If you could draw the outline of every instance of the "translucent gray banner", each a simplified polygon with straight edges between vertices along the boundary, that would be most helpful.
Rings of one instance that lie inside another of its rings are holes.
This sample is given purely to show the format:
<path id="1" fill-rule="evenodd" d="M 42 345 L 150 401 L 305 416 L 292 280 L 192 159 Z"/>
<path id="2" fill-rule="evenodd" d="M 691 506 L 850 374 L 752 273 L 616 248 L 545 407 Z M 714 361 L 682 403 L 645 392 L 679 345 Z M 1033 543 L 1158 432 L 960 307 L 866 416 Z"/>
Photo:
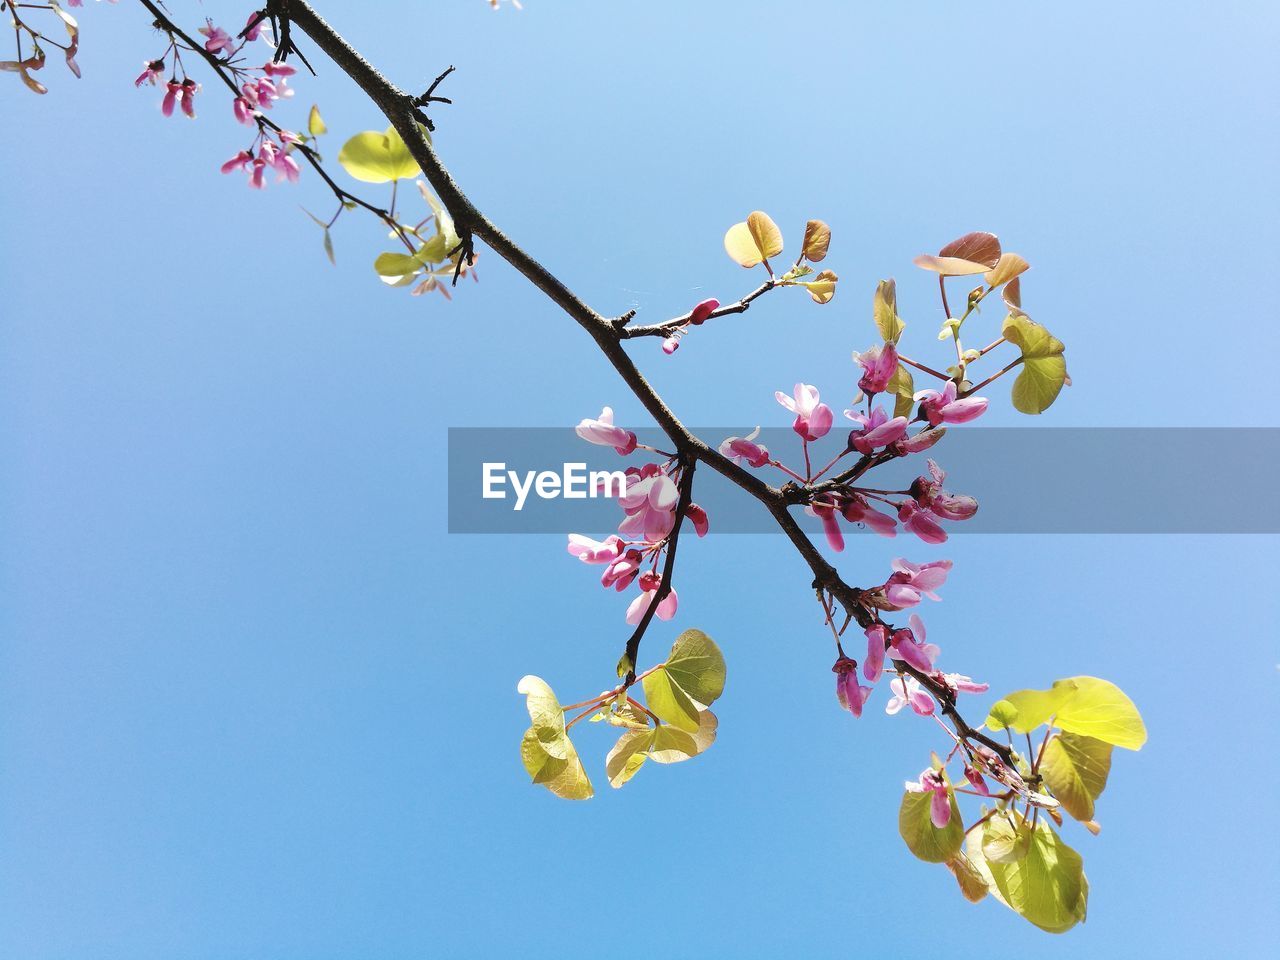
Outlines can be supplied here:
<path id="1" fill-rule="evenodd" d="M 946 488 L 978 498 L 980 508 L 972 520 L 942 523 L 949 534 L 1176 533 L 1280 534 L 1280 500 L 1275 479 L 1280 467 L 1280 428 L 988 428 L 969 426 L 951 429 L 933 450 L 880 466 L 862 479 L 864 486 L 901 491 L 926 471 L 925 457 L 932 456 L 947 472 Z M 592 471 L 609 473 L 662 458 L 641 449 L 626 457 L 579 439 L 572 428 L 450 428 L 448 438 L 448 528 L 450 533 L 581 533 L 600 536 L 615 531 L 623 513 L 611 497 L 591 495 Z M 775 523 L 753 498 L 704 465 L 696 474 L 694 499 L 708 512 L 712 533 L 777 533 Z M 799 439 L 788 427 L 764 429 L 757 441 L 794 470 L 802 467 Z M 848 432 L 838 430 L 810 447 L 815 470 L 842 450 Z M 693 432 L 715 446 L 728 436 L 744 436 L 751 428 L 697 428 Z M 780 469 L 768 466 L 752 471 L 776 487 L 789 479 Z M 641 443 L 669 450 L 661 431 L 637 431 Z M 792 512 L 808 530 L 818 532 L 819 524 L 797 507 Z"/>

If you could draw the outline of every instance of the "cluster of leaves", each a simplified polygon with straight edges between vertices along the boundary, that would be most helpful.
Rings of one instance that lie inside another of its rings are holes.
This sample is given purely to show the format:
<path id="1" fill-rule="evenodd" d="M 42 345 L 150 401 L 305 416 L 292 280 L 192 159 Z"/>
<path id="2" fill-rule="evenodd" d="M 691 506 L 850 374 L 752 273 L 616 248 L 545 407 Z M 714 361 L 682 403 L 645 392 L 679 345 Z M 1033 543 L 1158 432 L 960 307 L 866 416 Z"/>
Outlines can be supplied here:
<path id="1" fill-rule="evenodd" d="M 448 283 L 454 276 L 474 272 L 465 260 L 460 239 L 451 216 L 422 180 L 417 180 L 417 187 L 431 214 L 414 224 L 395 220 L 397 227 L 389 236 L 403 245 L 403 250 L 380 253 L 374 260 L 373 268 L 383 282 L 392 287 L 414 286 L 412 293 L 416 295 L 436 291 L 449 298 Z M 339 152 L 338 163 L 356 180 L 371 184 L 397 183 L 402 180 L 412 180 L 421 176 L 421 170 L 398 132 L 391 126 L 384 131 L 364 131 L 349 138 Z M 389 213 L 395 217 L 394 193 Z M 326 229 L 326 252 L 332 253 Z M 424 137 L 430 133 L 422 127 Z"/>
<path id="2" fill-rule="evenodd" d="M 725 250 L 731 258 L 741 266 L 749 269 L 763 264 L 773 285 L 805 287 L 815 302 L 823 305 L 834 298 L 838 277 L 832 270 L 822 270 L 816 273 L 810 264 L 821 262 L 827 255 L 831 237 L 830 227 L 822 220 L 809 220 L 806 226 L 800 254 L 790 269 L 780 276 L 776 275 L 769 259 L 781 256 L 784 246 L 783 234 L 771 218 L 763 211 L 754 211 L 745 221 L 732 225 L 724 236 Z M 811 280 L 803 279 L 812 276 Z"/>
<path id="3" fill-rule="evenodd" d="M 974 231 L 942 247 L 937 254 L 915 257 L 915 265 L 937 274 L 945 302 L 945 281 L 949 278 L 982 275 L 984 283 L 969 291 L 964 312 L 958 317 L 948 315 L 938 338 L 955 340 L 957 363 L 946 371 L 957 383 L 961 396 L 976 389 L 966 376 L 968 365 L 1007 341 L 1021 352 L 1003 371 L 1021 367 L 1011 391 L 1014 408 L 1025 414 L 1041 414 L 1055 401 L 1062 387 L 1071 383 L 1066 370 L 1063 344 L 1022 310 L 1021 276 L 1031 267 L 1018 253 L 1004 253 L 995 234 Z M 962 348 L 961 329 L 988 296 L 1000 288 L 1007 313 L 997 341 L 980 350 Z M 890 285 L 887 302 L 883 300 L 886 281 L 877 292 L 876 322 L 886 341 L 896 342 L 904 326 L 897 317 Z M 992 382 L 993 376 L 978 386 Z"/>
<path id="4" fill-rule="evenodd" d="M 0 71 L 17 73 L 25 86 L 34 93 L 44 95 L 49 89 L 33 76 L 33 72 L 43 69 L 46 63 L 45 44 L 51 45 L 62 51 L 67 67 L 78 79 L 82 72 L 75 58 L 79 50 L 80 29 L 76 19 L 62 8 L 56 0 L 47 0 L 43 3 L 30 3 L 16 4 L 8 0 L 0 1 L 0 11 L 8 12 L 15 39 L 15 60 L 0 60 Z M 44 11 L 54 14 L 69 38 L 65 44 L 50 37 L 39 28 L 28 24 L 18 12 L 19 5 L 29 11 Z M 23 52 L 23 36 L 28 38 L 31 47 L 30 52 Z"/>
<path id="5" fill-rule="evenodd" d="M 566 799 L 589 799 L 595 791 L 567 731 L 583 718 L 623 728 L 623 732 L 607 756 L 605 768 L 611 787 L 620 788 L 649 761 L 666 764 L 686 760 L 705 751 L 715 739 L 718 720 L 708 707 L 723 693 L 726 675 L 724 658 L 716 644 L 703 632 L 691 628 L 677 638 L 666 660 L 636 677 L 644 692 L 644 703 L 632 696 L 634 685 L 624 683 L 582 703 L 562 707 L 548 683 L 533 675 L 520 679 L 517 692 L 525 695 L 531 723 L 521 742 L 522 761 L 533 782 Z M 582 712 L 566 722 L 566 710 L 582 708 Z"/>
<path id="6" fill-rule="evenodd" d="M 1088 888 L 1081 855 L 1063 840 L 1054 827 L 1063 827 L 1062 810 L 1096 835 L 1101 830 L 1095 818 L 1096 802 L 1107 784 L 1114 747 L 1137 750 L 1147 741 L 1145 726 L 1133 702 L 1117 686 L 1099 678 L 1083 676 L 1057 681 L 1049 690 L 1024 690 L 1011 694 L 993 705 L 985 725 L 993 731 L 1010 730 L 1027 736 L 1028 756 L 1015 752 L 1016 772 L 1003 774 L 1004 792 L 989 796 L 994 806 L 983 805 L 975 822 L 964 827 L 956 795 L 976 792 L 950 783 L 944 764 L 935 755 L 932 768 L 945 784 L 952 814 L 940 828 L 931 815 L 932 794 L 909 789 L 904 793 L 899 814 L 899 831 L 911 853 L 928 862 L 945 864 L 954 874 L 965 898 L 977 903 L 989 894 L 1036 926 L 1060 934 L 1086 918 Z M 1032 756 L 1032 737 L 1044 730 L 1038 750 Z M 987 775 L 1000 775 L 988 765 Z"/>

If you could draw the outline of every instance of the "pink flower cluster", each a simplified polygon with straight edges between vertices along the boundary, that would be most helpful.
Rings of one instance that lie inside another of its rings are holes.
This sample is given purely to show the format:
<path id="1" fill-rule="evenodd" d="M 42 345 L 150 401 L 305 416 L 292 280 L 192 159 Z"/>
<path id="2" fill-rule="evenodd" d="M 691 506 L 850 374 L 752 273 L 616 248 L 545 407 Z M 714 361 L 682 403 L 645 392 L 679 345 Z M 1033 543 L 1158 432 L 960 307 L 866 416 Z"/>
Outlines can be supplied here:
<path id="1" fill-rule="evenodd" d="M 660 463 L 653 462 L 625 469 L 626 486 L 616 497 L 624 515 L 616 534 L 599 541 L 580 534 L 569 534 L 567 551 L 584 563 L 603 566 L 601 585 L 621 593 L 636 582 L 640 592 L 628 606 L 625 619 L 628 624 L 638 624 L 653 604 L 662 585 L 661 562 L 674 531 L 679 501 L 678 470 L 674 457 Z M 583 419 L 575 429 L 580 438 L 597 445 L 611 447 L 620 455 L 627 456 L 639 449 L 651 450 L 638 444 L 635 433 L 615 425 L 612 408 L 605 407 L 597 418 Z M 689 503 L 684 514 L 700 538 L 710 530 L 706 511 L 696 503 Z M 661 620 L 670 620 L 677 612 L 678 598 L 675 589 L 670 589 L 658 603 L 654 615 Z"/>
<path id="2" fill-rule="evenodd" d="M 221 173 L 226 174 L 241 170 L 248 173 L 250 187 L 262 190 L 266 184 L 267 170 L 274 170 L 277 174 L 277 182 L 285 181 L 296 182 L 300 174 L 299 164 L 290 154 L 290 149 L 297 141 L 296 135 L 284 130 L 278 134 L 279 143 L 267 137 L 265 131 L 260 131 L 254 147 L 240 151 L 233 157 L 221 165 Z"/>

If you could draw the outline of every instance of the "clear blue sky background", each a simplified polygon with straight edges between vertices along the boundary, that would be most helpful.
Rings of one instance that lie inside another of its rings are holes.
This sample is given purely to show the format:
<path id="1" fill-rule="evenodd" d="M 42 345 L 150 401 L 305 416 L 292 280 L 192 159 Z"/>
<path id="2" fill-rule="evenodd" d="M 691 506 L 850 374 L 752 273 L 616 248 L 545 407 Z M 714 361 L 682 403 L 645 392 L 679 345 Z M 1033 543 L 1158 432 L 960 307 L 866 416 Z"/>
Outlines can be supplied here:
<path id="1" fill-rule="evenodd" d="M 370 268 L 380 231 L 355 219 L 338 232 L 338 270 L 297 205 L 329 208 L 315 177 L 256 196 L 216 168 L 244 139 L 209 82 L 198 122 L 159 117 L 157 91 L 131 88 L 140 63 L 160 49 L 137 6 L 85 8 L 82 82 L 51 65 L 44 99 L 1 76 L 0 250 L 0 953 L 7 958 L 309 958 L 614 954 L 733 957 L 884 955 L 948 942 L 959 956 L 1190 956 L 1269 947 L 1277 924 L 1276 538 L 964 537 L 907 555 L 956 560 L 945 602 L 925 611 L 946 660 L 1006 691 L 1084 672 L 1115 679 L 1143 708 L 1152 738 L 1142 753 L 1117 755 L 1097 839 L 1068 828 L 1093 884 L 1089 923 L 1055 940 L 993 903 L 963 903 L 949 874 L 911 859 L 894 829 L 899 792 L 937 742 L 933 725 L 873 708 L 857 723 L 834 705 L 829 652 L 801 562 L 776 538 L 711 538 L 682 549 L 680 619 L 654 630 L 647 650 L 658 655 L 681 626 L 702 626 L 724 646 L 730 671 L 717 745 L 695 763 L 646 771 L 620 793 L 603 783 L 604 734 L 593 726 L 577 738 L 602 793 L 589 804 L 566 804 L 528 785 L 516 751 L 526 721 L 516 679 L 537 671 L 568 698 L 607 686 L 624 635 L 621 604 L 564 554 L 561 537 L 447 537 L 443 450 L 447 426 L 572 424 L 610 401 L 627 424 L 641 413 L 584 335 L 491 254 L 452 305 L 379 287 Z M 795 242 L 806 216 L 829 220 L 841 292 L 825 310 L 782 291 L 739 319 L 705 328 L 668 362 L 648 340 L 635 347 L 673 406 L 691 423 L 786 423 L 771 394 L 803 377 L 842 402 L 853 392 L 849 351 L 871 343 L 870 292 L 879 276 L 899 276 L 903 312 L 927 352 L 939 317 L 929 283 L 908 261 L 968 229 L 993 229 L 1035 265 L 1025 284 L 1028 309 L 1066 341 L 1074 380 L 1047 425 L 1274 425 L 1278 9 L 1269 3 L 624 3 L 528 1 L 525 13 L 452 3 L 324 3 L 332 22 L 399 83 L 417 89 L 453 62 L 437 146 L 478 203 L 601 310 L 663 319 L 705 295 L 738 296 L 751 280 L 721 252 L 722 231 L 753 208 L 767 208 Z M 335 137 L 385 124 L 318 52 L 319 80 L 299 76 L 294 124 L 318 100 Z M 855 583 L 879 580 L 897 546 L 860 537 L 841 565 Z M 1250 489 L 1209 490 L 1187 510 L 1241 510 L 1274 491 L 1274 472 Z M 239 25 L 249 5 L 174 3 L 190 26 L 208 9 Z M 1137 464 L 1116 464 L 1115 483 L 1161 483 Z M 1019 423 L 1000 389 L 988 423 Z"/>

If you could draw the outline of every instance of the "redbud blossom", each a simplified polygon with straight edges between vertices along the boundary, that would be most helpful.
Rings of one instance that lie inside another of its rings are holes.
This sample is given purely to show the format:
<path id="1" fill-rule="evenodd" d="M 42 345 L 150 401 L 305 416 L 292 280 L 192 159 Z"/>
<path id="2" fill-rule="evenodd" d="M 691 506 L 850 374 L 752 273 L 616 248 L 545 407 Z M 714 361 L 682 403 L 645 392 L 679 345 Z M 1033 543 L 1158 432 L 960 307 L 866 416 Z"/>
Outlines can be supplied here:
<path id="1" fill-rule="evenodd" d="M 620 533 L 641 538 L 652 543 L 660 542 L 672 531 L 675 519 L 675 511 L 679 496 L 678 486 L 667 474 L 660 472 L 646 476 L 629 476 L 627 491 L 618 497 L 618 503 L 626 513 L 626 517 L 618 528 Z"/>
<path id="2" fill-rule="evenodd" d="M 609 537 L 603 542 L 594 540 L 579 534 L 569 534 L 567 547 L 568 553 L 579 558 L 583 563 L 594 564 L 611 563 L 621 555 L 623 546 L 621 539 L 615 535 Z"/>
<path id="3" fill-rule="evenodd" d="M 933 700 L 913 676 L 894 678 L 890 683 L 892 696 L 886 704 L 886 713 L 892 715 L 897 713 L 905 706 L 910 705 L 915 713 L 922 716 L 928 716 L 934 713 L 935 705 Z"/>
<path id="4" fill-rule="evenodd" d="M 913 668 L 922 672 L 931 672 L 939 649 L 934 645 L 926 644 L 924 626 L 919 617 L 913 614 L 910 619 L 911 629 L 904 628 L 894 631 L 888 653 L 895 659 L 903 661 Z"/>
<path id="5" fill-rule="evenodd" d="M 969 676 L 953 673 L 940 674 L 943 681 L 953 690 L 957 692 L 975 693 L 986 693 L 989 689 L 989 684 L 973 681 Z"/>
<path id="6" fill-rule="evenodd" d="M 691 311 L 689 323 L 696 325 L 701 325 L 720 306 L 720 302 L 714 298 L 709 298 L 698 303 Z"/>
<path id="7" fill-rule="evenodd" d="M 206 20 L 206 25 L 198 28 L 198 32 L 207 38 L 204 47 L 207 52 L 214 54 L 224 51 L 230 52 L 234 46 L 234 42 L 231 36 L 222 28 L 214 26 L 211 20 Z"/>
<path id="8" fill-rule="evenodd" d="M 861 354 L 855 355 L 856 362 L 862 366 L 864 372 L 858 382 L 858 389 L 870 396 L 885 391 L 898 365 L 898 356 L 894 344 L 885 342 L 882 346 L 871 349 Z"/>
<path id="9" fill-rule="evenodd" d="M 943 543 L 948 539 L 948 535 L 937 522 L 929 511 L 921 508 L 914 500 L 907 500 L 899 506 L 898 517 L 906 529 L 915 534 L 926 543 L 935 544 Z"/>
<path id="10" fill-rule="evenodd" d="M 927 428 L 910 437 L 904 437 L 893 444 L 893 451 L 901 456 L 922 452 L 928 449 L 938 442 L 945 434 L 945 429 L 935 429 Z"/>
<path id="11" fill-rule="evenodd" d="M 908 427 L 908 420 L 904 417 L 890 417 L 882 407 L 873 407 L 868 415 L 852 410 L 843 411 L 847 418 L 860 424 L 862 429 L 849 432 L 848 447 L 864 454 L 869 454 L 880 448 L 902 439 Z"/>
<path id="12" fill-rule="evenodd" d="M 135 87 L 139 87 L 145 83 L 155 86 L 163 74 L 165 64 L 163 60 L 156 60 L 145 63 L 143 72 L 134 80 Z"/>
<path id="13" fill-rule="evenodd" d="M 865 703 L 872 692 L 872 687 L 862 687 L 857 680 L 857 662 L 841 655 L 832 668 L 836 675 L 836 695 L 841 707 L 847 710 L 855 717 L 860 717 Z"/>
<path id="14" fill-rule="evenodd" d="M 940 773 L 932 768 L 923 771 L 918 782 L 906 782 L 905 787 L 908 792 L 919 793 L 931 793 L 930 814 L 931 821 L 936 828 L 941 829 L 948 825 L 951 815 L 951 802 L 948 788 Z"/>
<path id="15" fill-rule="evenodd" d="M 238 169 L 245 171 L 253 160 L 252 154 L 245 150 L 240 150 L 238 154 L 229 160 L 222 164 L 220 169 L 221 173 L 226 174 L 233 172 Z"/>
<path id="16" fill-rule="evenodd" d="M 983 796 L 991 796 L 990 791 L 981 774 L 977 769 L 966 763 L 964 770 L 965 778 L 974 789 Z"/>
<path id="17" fill-rule="evenodd" d="M 630 625 L 638 624 L 652 604 L 662 578 L 656 573 L 647 573 L 641 576 L 640 584 L 642 592 L 630 604 L 626 613 L 626 623 Z M 669 621 L 676 615 L 678 604 L 677 594 L 673 588 L 657 607 L 654 615 L 660 620 Z"/>
<path id="18" fill-rule="evenodd" d="M 833 551 L 840 552 L 844 549 L 844 539 L 838 523 L 836 508 L 830 504 L 816 503 L 806 507 L 806 514 L 819 518 L 828 544 Z"/>
<path id="19" fill-rule="evenodd" d="M 954 381 L 948 381 L 942 392 L 930 389 L 917 392 L 913 399 L 921 404 L 921 412 L 932 426 L 943 423 L 958 424 L 974 420 L 986 410 L 988 402 L 984 397 L 968 397 L 957 400 L 957 388 Z"/>
<path id="20" fill-rule="evenodd" d="M 775 392 L 775 397 L 780 404 L 796 415 L 793 425 L 793 430 L 807 441 L 813 441 L 821 438 L 829 432 L 833 422 L 833 413 L 828 406 L 820 402 L 819 392 L 816 387 L 798 382 L 794 387 L 792 398 L 779 391 Z"/>
<path id="21" fill-rule="evenodd" d="M 613 447 L 620 455 L 628 455 L 636 449 L 637 441 L 634 433 L 614 425 L 612 408 L 605 406 L 597 419 L 583 419 L 575 429 L 578 436 L 594 444 Z"/>
<path id="22" fill-rule="evenodd" d="M 913 483 L 910 489 L 911 494 L 920 506 L 945 519 L 960 521 L 971 518 L 977 511 L 978 503 L 974 497 L 952 494 L 941 487 L 947 475 L 934 460 L 927 460 L 930 477 L 919 476 Z"/>
<path id="23" fill-rule="evenodd" d="M 661 347 L 663 352 L 668 355 L 674 354 L 679 347 L 679 339 L 673 336 L 663 339 Z"/>
<path id="24" fill-rule="evenodd" d="M 862 523 L 881 536 L 890 537 L 895 537 L 897 532 L 895 519 L 873 508 L 864 496 L 855 493 L 850 495 L 845 499 L 841 511 L 845 520 L 851 523 Z"/>
<path id="25" fill-rule="evenodd" d="M 687 508 L 685 513 L 686 517 L 693 525 L 696 533 L 698 537 L 705 537 L 709 530 L 709 519 L 704 509 L 695 503 L 690 503 Z"/>
<path id="26" fill-rule="evenodd" d="M 719 447 L 719 453 L 734 462 L 741 466 L 748 464 L 753 467 L 759 468 L 768 463 L 770 458 L 767 448 L 754 442 L 759 435 L 761 427 L 757 426 L 746 438 L 730 437 L 723 441 Z"/>
<path id="27" fill-rule="evenodd" d="M 863 674 L 866 679 L 874 684 L 882 674 L 887 642 L 887 629 L 883 624 L 877 623 L 865 629 L 865 633 L 868 643 L 867 655 L 863 665 Z"/>
<path id="28" fill-rule="evenodd" d="M 259 39 L 262 30 L 268 19 L 258 12 L 254 12 L 248 18 L 244 32 L 244 39 L 251 42 Z"/>
<path id="29" fill-rule="evenodd" d="M 940 600 L 935 591 L 943 585 L 952 566 L 952 562 L 948 560 L 935 561 L 921 565 L 912 564 L 901 557 L 891 562 L 894 572 L 882 588 L 887 602 L 894 609 L 904 609 L 918 605 L 923 595 L 934 601 Z"/>
<path id="30" fill-rule="evenodd" d="M 601 578 L 602 585 L 606 588 L 612 587 L 618 592 L 625 590 L 637 576 L 642 558 L 641 552 L 637 550 L 629 550 L 607 566 Z"/>

